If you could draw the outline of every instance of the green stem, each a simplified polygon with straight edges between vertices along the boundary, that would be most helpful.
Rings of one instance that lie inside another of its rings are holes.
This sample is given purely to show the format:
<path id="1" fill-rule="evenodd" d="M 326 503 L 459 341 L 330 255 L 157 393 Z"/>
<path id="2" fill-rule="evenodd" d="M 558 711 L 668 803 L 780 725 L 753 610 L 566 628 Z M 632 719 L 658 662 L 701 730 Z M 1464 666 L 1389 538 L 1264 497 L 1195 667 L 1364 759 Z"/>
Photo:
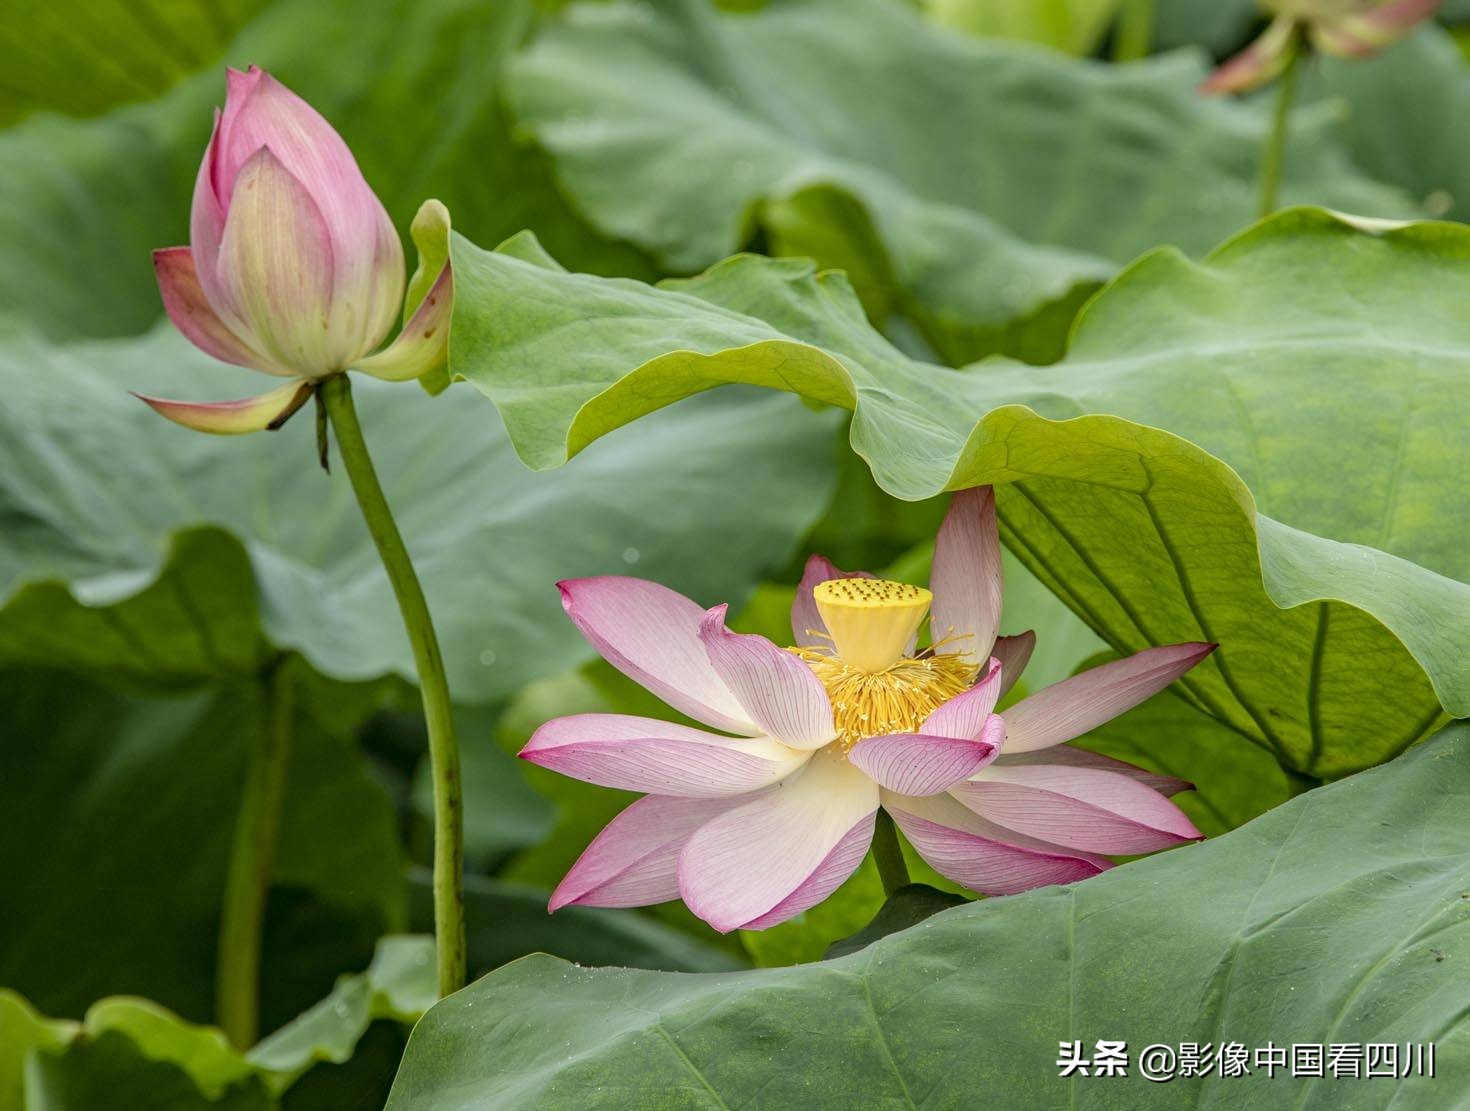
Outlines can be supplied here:
<path id="1" fill-rule="evenodd" d="M 1126 62 L 1144 58 L 1149 54 L 1153 39 L 1154 19 L 1154 0 L 1124 0 L 1116 23 L 1113 42 L 1113 61 Z"/>
<path id="2" fill-rule="evenodd" d="M 894 822 L 887 812 L 880 808 L 877 813 L 871 852 L 877 865 L 886 896 L 891 896 L 899 889 L 909 884 L 910 880 Z"/>
<path id="3" fill-rule="evenodd" d="M 1271 128 L 1263 156 L 1260 174 L 1259 215 L 1263 219 L 1275 212 L 1279 185 L 1289 130 L 1289 117 L 1297 86 L 1301 58 L 1304 51 L 1299 39 L 1294 38 L 1289 45 L 1286 63 L 1279 79 Z"/>
<path id="4" fill-rule="evenodd" d="M 243 1050 L 254 1044 L 258 1034 L 261 955 L 265 905 L 278 837 L 291 746 L 292 698 L 290 668 L 278 659 L 260 675 L 258 727 L 253 738 L 227 873 L 218 944 L 216 976 L 216 1006 L 218 1023 L 233 1045 Z"/>
<path id="5" fill-rule="evenodd" d="M 465 932 L 463 914 L 463 828 L 459 754 L 453 731 L 451 702 L 440 649 L 422 589 L 381 487 L 362 434 L 346 374 L 324 380 L 319 387 L 352 486 L 398 602 L 404 625 L 412 646 L 426 719 L 434 805 L 433 895 L 439 991 L 442 997 L 464 986 L 466 971 Z"/>

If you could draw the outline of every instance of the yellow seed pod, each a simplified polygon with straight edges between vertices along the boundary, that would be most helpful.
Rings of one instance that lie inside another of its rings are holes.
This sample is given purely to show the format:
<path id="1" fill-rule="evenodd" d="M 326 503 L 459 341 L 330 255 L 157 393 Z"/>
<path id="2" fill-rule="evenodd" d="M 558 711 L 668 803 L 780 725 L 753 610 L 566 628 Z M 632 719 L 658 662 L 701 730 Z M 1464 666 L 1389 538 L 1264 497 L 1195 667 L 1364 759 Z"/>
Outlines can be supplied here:
<path id="1" fill-rule="evenodd" d="M 824 581 L 814 588 L 814 600 L 833 640 L 837 656 L 848 665 L 861 671 L 878 672 L 890 667 L 902 657 L 928 611 L 933 595 L 926 589 L 907 584 L 878 579 L 846 578 Z"/>

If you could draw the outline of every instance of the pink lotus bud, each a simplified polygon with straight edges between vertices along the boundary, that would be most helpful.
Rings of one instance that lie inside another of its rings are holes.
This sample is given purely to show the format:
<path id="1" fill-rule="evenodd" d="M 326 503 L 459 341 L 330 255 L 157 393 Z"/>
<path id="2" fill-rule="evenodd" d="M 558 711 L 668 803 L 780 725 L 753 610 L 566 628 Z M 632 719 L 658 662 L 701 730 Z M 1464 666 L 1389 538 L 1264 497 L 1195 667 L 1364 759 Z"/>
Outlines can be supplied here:
<path id="1" fill-rule="evenodd" d="M 418 377 L 442 367 L 446 351 L 453 283 L 447 259 L 448 214 L 437 201 L 426 202 L 415 225 L 416 238 L 434 243 L 431 273 L 416 275 L 409 320 L 393 344 L 374 355 L 402 310 L 405 285 L 403 249 L 391 221 L 341 137 L 318 112 L 264 71 L 252 66 L 246 73 L 228 70 L 228 91 L 196 180 L 191 217 L 191 246 L 155 250 L 155 266 L 166 310 L 178 329 L 201 350 L 224 361 L 308 383 L 353 368 L 391 381 Z M 241 432 L 278 426 L 308 395 L 289 389 L 221 406 L 144 399 L 169 418 L 204 431 Z"/>
<path id="2" fill-rule="evenodd" d="M 1442 0 L 1260 0 L 1276 17 L 1265 32 L 1254 42 L 1207 77 L 1200 89 L 1207 93 L 1245 92 L 1258 87 L 1280 75 L 1297 46 L 1297 38 L 1303 33 L 1316 50 L 1339 57 L 1359 58 L 1372 56 L 1409 32 L 1412 28 L 1435 13 Z"/>

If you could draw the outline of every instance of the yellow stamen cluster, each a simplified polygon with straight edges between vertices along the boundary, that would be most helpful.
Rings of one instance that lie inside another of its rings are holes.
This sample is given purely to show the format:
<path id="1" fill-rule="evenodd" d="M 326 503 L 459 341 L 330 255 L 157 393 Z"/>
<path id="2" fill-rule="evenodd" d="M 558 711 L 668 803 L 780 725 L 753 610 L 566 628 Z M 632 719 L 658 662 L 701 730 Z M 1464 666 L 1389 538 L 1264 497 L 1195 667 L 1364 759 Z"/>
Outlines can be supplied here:
<path id="1" fill-rule="evenodd" d="M 879 672 L 867 671 L 854 667 L 820 648 L 793 648 L 789 650 L 807 662 L 827 690 L 832 705 L 839 741 L 845 750 L 866 737 L 902 732 L 915 732 L 938 706 L 970 688 L 979 669 L 960 655 L 929 655 L 901 658 Z"/>

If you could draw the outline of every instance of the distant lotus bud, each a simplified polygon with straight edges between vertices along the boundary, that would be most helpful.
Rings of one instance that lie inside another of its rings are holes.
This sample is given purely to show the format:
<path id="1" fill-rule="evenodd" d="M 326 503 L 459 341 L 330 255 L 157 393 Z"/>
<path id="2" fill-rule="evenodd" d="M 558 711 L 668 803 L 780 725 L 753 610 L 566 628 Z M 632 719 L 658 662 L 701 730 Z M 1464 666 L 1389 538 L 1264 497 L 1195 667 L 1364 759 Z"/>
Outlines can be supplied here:
<path id="1" fill-rule="evenodd" d="M 1262 5 L 1276 16 L 1265 32 L 1243 51 L 1219 67 L 1200 86 L 1207 93 L 1246 92 L 1263 85 L 1282 72 L 1303 33 L 1314 49 L 1337 57 L 1360 58 L 1372 56 L 1408 33 L 1412 28 L 1435 13 L 1442 0 L 1261 0 Z"/>
<path id="2" fill-rule="evenodd" d="M 416 276 L 415 312 L 394 344 L 374 355 L 401 312 L 405 286 L 403 249 L 387 212 L 365 180 L 347 144 L 318 112 L 264 71 L 251 67 L 246 73 L 228 70 L 228 91 L 196 180 L 191 217 L 191 246 L 155 250 L 155 266 L 165 307 L 174 323 L 196 346 L 217 359 L 307 383 L 353 368 L 393 381 L 416 377 L 443 363 L 452 293 L 447 257 L 437 260 L 434 274 Z M 207 432 L 242 432 L 277 426 L 308 397 L 310 389 L 280 391 L 240 403 L 180 403 L 144 398 L 167 417 Z M 446 240 L 448 216 L 439 202 L 427 202 L 424 210 Z M 281 395 L 290 405 L 276 412 L 266 400 Z"/>

